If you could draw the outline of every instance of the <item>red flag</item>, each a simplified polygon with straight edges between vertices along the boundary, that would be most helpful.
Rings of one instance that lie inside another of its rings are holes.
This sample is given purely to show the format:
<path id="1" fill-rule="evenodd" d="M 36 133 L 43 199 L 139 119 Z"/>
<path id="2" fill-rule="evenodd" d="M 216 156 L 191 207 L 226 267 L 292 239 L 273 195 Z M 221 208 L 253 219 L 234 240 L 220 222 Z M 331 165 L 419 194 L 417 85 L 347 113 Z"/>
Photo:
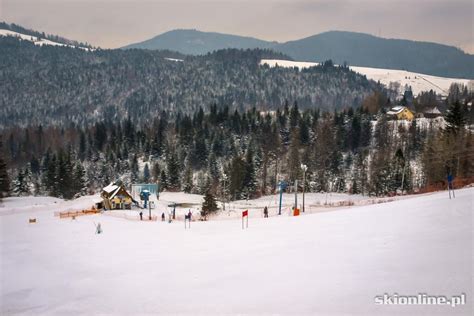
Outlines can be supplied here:
<path id="1" fill-rule="evenodd" d="M 246 210 L 242 212 L 242 217 L 248 216 L 248 210 Z"/>

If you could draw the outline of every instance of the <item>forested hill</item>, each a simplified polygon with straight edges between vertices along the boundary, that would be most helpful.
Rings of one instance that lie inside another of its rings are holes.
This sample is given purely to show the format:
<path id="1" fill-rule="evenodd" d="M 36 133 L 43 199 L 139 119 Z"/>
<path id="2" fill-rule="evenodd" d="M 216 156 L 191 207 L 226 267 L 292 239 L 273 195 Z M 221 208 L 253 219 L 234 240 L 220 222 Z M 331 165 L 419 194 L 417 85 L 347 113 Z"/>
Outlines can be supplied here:
<path id="1" fill-rule="evenodd" d="M 304 38 L 281 43 L 265 41 L 247 37 L 194 30 L 173 30 L 154 37 L 146 41 L 129 45 L 123 48 L 164 49 L 169 49 L 188 54 L 202 54 L 225 48 L 268 48 L 285 54 L 298 61 L 304 61 L 319 62 L 330 59 L 339 64 L 347 63 L 352 66 L 358 66 L 404 70 L 439 76 L 457 78 L 474 79 L 474 55 L 466 53 L 455 47 L 436 43 L 397 39 L 384 38 L 362 33 L 342 31 L 329 31 Z"/>
<path id="2" fill-rule="evenodd" d="M 19 33 L 20 34 L 31 36 L 35 37 L 39 39 L 43 39 L 53 41 L 53 42 L 77 47 L 88 48 L 92 48 L 91 44 L 79 42 L 74 40 L 67 39 L 63 37 L 57 35 L 47 34 L 44 32 L 39 32 L 35 30 L 25 28 L 19 25 L 15 24 L 9 24 L 5 22 L 0 22 L 0 30 L 6 30 Z"/>
<path id="3" fill-rule="evenodd" d="M 219 51 L 203 56 L 187 57 L 167 51 L 127 50 L 97 50 L 89 52 L 80 49 L 46 46 L 38 47 L 29 42 L 10 37 L 0 37 L 0 44 L 0 127 L 73 123 L 82 126 L 105 119 L 116 120 L 129 117 L 136 123 L 141 123 L 163 111 L 188 113 L 200 107 L 208 109 L 211 104 L 243 109 L 254 107 L 265 109 L 277 108 L 287 101 L 297 101 L 301 108 L 335 109 L 360 105 L 364 98 L 381 87 L 344 67 L 333 67 L 331 63 L 301 71 L 296 69 L 272 68 L 257 65 L 261 58 L 288 58 L 282 54 L 266 50 L 239 50 L 231 49 Z"/>
<path id="4" fill-rule="evenodd" d="M 217 50 L 228 48 L 246 49 L 261 48 L 268 48 L 273 46 L 277 43 L 256 39 L 256 38 L 210 32 L 203 32 L 196 30 L 172 30 L 145 41 L 125 46 L 124 49 L 134 48 L 149 49 L 169 49 L 191 55 L 202 55 Z"/>

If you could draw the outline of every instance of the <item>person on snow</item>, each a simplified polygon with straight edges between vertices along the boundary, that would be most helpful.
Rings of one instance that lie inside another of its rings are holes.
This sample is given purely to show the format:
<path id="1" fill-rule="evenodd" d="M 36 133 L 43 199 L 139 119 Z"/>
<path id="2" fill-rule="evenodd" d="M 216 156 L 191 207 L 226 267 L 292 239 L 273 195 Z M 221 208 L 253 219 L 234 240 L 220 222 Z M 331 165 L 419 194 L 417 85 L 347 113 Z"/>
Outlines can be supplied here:
<path id="1" fill-rule="evenodd" d="M 96 234 L 101 234 L 102 232 L 101 225 L 99 222 L 96 226 Z"/>
<path id="2" fill-rule="evenodd" d="M 266 205 L 264 208 L 264 218 L 268 218 L 268 208 Z"/>
<path id="3" fill-rule="evenodd" d="M 143 218 L 143 213 L 141 210 L 139 214 L 140 215 L 140 219 L 142 222 Z"/>
<path id="4" fill-rule="evenodd" d="M 163 211 L 161 217 L 162 221 L 165 221 L 165 214 Z"/>
<path id="5" fill-rule="evenodd" d="M 191 218 L 192 214 L 190 210 L 189 209 L 188 216 L 189 221 L 191 221 Z"/>

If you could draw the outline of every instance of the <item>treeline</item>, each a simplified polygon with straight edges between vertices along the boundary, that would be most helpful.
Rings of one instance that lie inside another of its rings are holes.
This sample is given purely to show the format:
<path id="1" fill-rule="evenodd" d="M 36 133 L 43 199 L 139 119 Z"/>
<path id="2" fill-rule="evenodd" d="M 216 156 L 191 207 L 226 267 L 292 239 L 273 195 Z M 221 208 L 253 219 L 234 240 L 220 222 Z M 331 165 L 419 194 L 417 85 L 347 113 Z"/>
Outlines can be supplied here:
<path id="1" fill-rule="evenodd" d="M 62 127 L 53 126 L 45 127 L 12 128 L 3 132 L 4 142 L 3 155 L 9 166 L 12 192 L 17 195 L 29 194 L 50 195 L 67 198 L 95 191 L 119 178 L 126 183 L 148 182 L 159 183 L 161 190 L 180 191 L 203 194 L 210 192 L 222 199 L 252 198 L 275 192 L 278 182 L 284 180 L 290 185 L 297 179 L 302 182 L 301 164 L 307 165 L 305 190 L 316 192 L 345 192 L 376 195 L 384 195 L 413 190 L 444 181 L 448 173 L 463 178 L 474 177 L 474 146 L 472 132 L 466 127 L 473 123 L 467 107 L 455 101 L 447 110 L 445 126 L 435 120 L 422 126 L 420 121 L 389 121 L 382 108 L 373 115 L 364 107 L 339 111 L 301 110 L 295 102 L 291 107 L 288 103 L 275 111 L 259 111 L 254 108 L 246 111 L 231 110 L 227 107 L 211 106 L 209 113 L 200 108 L 192 114 L 178 114 L 172 117 L 163 112 L 143 125 L 134 124 L 130 118 L 120 121 L 105 120 L 87 128 L 74 126 Z"/>
<path id="2" fill-rule="evenodd" d="M 67 39 L 63 37 L 57 35 L 47 34 L 44 32 L 40 32 L 33 30 L 25 28 L 19 25 L 13 23 L 9 24 L 5 22 L 0 22 L 0 29 L 4 29 L 23 34 L 32 36 L 43 39 L 47 39 L 55 42 L 78 47 L 89 48 L 93 47 L 89 44 Z"/>
<path id="3" fill-rule="evenodd" d="M 101 50 L 89 51 L 64 47 L 45 46 L 39 47 L 29 42 L 7 37 L 0 37 L 0 123 L 0 127 L 43 125 L 64 125 L 72 122 L 81 127 L 106 120 L 117 122 L 129 117 L 135 125 L 141 125 L 164 111 L 171 113 L 194 113 L 201 105 L 208 113 L 211 103 L 226 104 L 233 110 L 245 111 L 254 107 L 265 109 L 274 109 L 288 100 L 296 100 L 301 108 L 340 109 L 360 105 L 363 99 L 375 90 L 383 90 L 378 84 L 344 67 L 335 67 L 329 62 L 302 71 L 290 68 L 259 66 L 261 58 L 286 58 L 281 54 L 266 50 L 246 50 L 228 49 L 201 56 L 185 57 L 176 53 L 133 49 L 127 50 Z M 182 61 L 170 60 L 169 57 L 182 59 Z"/>

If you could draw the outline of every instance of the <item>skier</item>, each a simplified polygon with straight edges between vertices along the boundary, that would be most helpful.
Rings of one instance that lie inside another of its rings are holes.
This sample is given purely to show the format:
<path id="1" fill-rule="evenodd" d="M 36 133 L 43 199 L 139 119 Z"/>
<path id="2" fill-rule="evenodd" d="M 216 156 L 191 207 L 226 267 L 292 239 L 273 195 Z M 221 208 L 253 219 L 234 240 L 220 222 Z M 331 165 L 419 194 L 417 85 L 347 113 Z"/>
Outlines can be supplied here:
<path id="1" fill-rule="evenodd" d="M 165 221 L 165 214 L 163 211 L 161 217 L 162 221 Z"/>
<path id="2" fill-rule="evenodd" d="M 449 198 L 451 199 L 451 191 L 453 194 L 453 198 L 455 198 L 454 188 L 453 183 L 453 177 L 451 173 L 449 173 L 447 177 L 448 185 Z"/>
<path id="3" fill-rule="evenodd" d="M 101 225 L 99 222 L 96 226 L 96 234 L 101 234 L 102 232 Z"/>
<path id="4" fill-rule="evenodd" d="M 188 214 L 188 218 L 190 222 L 191 221 L 191 217 L 192 215 L 191 210 L 189 210 Z"/>
<path id="5" fill-rule="evenodd" d="M 141 210 L 139 214 L 140 215 L 140 219 L 142 222 L 143 218 L 143 213 Z"/>
<path id="6" fill-rule="evenodd" d="M 268 218 L 268 208 L 266 205 L 264 208 L 264 217 L 267 218 Z"/>

